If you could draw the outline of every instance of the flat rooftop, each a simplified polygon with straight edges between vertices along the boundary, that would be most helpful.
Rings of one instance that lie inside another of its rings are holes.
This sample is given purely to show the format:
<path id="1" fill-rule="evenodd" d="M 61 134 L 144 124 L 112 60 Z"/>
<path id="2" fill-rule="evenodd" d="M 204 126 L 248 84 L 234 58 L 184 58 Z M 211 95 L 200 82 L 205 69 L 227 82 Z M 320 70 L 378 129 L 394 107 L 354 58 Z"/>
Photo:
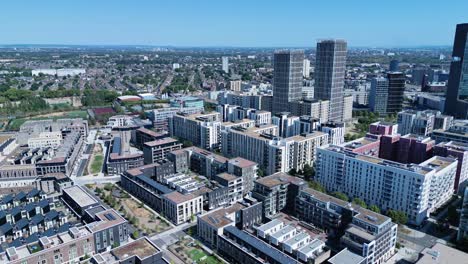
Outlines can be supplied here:
<path id="1" fill-rule="evenodd" d="M 175 139 L 170 137 L 166 137 L 166 138 L 159 139 L 152 141 L 150 141 L 143 144 L 150 147 L 153 147 L 168 144 L 172 143 L 176 143 L 179 141 Z M 181 143 L 180 145 L 182 145 Z"/>
<path id="2" fill-rule="evenodd" d="M 365 258 L 348 250 L 349 249 L 345 248 L 327 261 L 331 264 L 362 264 L 365 259 Z"/>
<path id="3" fill-rule="evenodd" d="M 273 188 L 273 187 L 288 183 L 293 183 L 298 185 L 305 184 L 305 181 L 299 178 L 286 174 L 286 173 L 279 172 L 269 176 L 261 178 L 255 181 L 257 182 L 257 183 L 265 186 L 269 188 Z"/>
<path id="4" fill-rule="evenodd" d="M 431 248 L 427 248 L 422 251 L 422 257 L 415 264 L 456 264 L 454 263 L 461 264 L 468 264 L 468 254 L 458 250 L 439 243 L 437 243 Z"/>
<path id="5" fill-rule="evenodd" d="M 141 260 L 151 256 L 160 252 L 160 249 L 158 248 L 145 237 L 136 240 L 128 243 L 112 250 L 112 254 L 119 260 L 123 260 L 133 256 L 137 256 Z"/>
<path id="6" fill-rule="evenodd" d="M 186 202 L 196 198 L 196 196 L 192 194 L 188 193 L 189 194 L 183 194 L 177 191 L 174 191 L 170 193 L 164 195 L 165 198 L 171 201 L 176 204 L 178 204 Z"/>
<path id="7" fill-rule="evenodd" d="M 257 226 L 257 230 L 264 231 L 268 230 L 283 223 L 284 222 L 278 219 L 273 219 L 273 220 L 258 227 Z"/>
<path id="8" fill-rule="evenodd" d="M 74 185 L 74 186 L 64 189 L 63 188 L 63 192 L 67 194 L 70 197 L 81 207 L 86 207 L 91 205 L 98 204 L 98 201 L 95 199 L 88 193 L 79 186 L 78 185 Z"/>

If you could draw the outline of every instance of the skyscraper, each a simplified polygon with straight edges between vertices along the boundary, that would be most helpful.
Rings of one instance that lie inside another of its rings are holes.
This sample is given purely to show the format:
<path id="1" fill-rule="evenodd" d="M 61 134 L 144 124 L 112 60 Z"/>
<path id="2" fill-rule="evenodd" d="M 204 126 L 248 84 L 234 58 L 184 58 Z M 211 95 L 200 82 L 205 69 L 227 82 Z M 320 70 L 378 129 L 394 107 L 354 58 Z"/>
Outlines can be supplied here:
<path id="1" fill-rule="evenodd" d="M 389 70 L 390 71 L 392 72 L 399 71 L 399 61 L 395 59 L 390 61 Z"/>
<path id="2" fill-rule="evenodd" d="M 371 89 L 369 99 L 369 106 L 371 110 L 372 111 L 379 114 L 380 115 L 385 115 L 387 112 L 388 90 L 389 86 L 388 85 L 388 79 L 383 77 L 376 77 L 378 78 L 373 78 L 371 82 Z"/>
<path id="3" fill-rule="evenodd" d="M 456 32 L 453 46 L 451 67 L 450 68 L 450 74 L 446 96 L 445 112 L 456 117 L 465 119 L 468 118 L 468 47 L 467 43 L 468 31 L 468 23 L 463 24 L 458 24 L 456 28 Z"/>
<path id="4" fill-rule="evenodd" d="M 229 58 L 227 57 L 222 57 L 222 69 L 225 73 L 229 73 Z"/>
<path id="5" fill-rule="evenodd" d="M 405 82 L 405 75 L 401 72 L 391 72 L 387 74 L 388 84 L 388 94 L 387 109 L 387 113 L 396 113 L 402 110 L 404 98 Z"/>
<path id="6" fill-rule="evenodd" d="M 346 62 L 347 44 L 345 40 L 322 40 L 317 43 L 316 56 L 315 79 L 315 99 L 326 100 L 330 100 L 330 109 L 329 120 L 341 122 L 342 120 L 343 102 L 344 82 Z"/>
<path id="7" fill-rule="evenodd" d="M 277 50 L 274 55 L 274 67 L 273 90 L 273 112 L 275 113 L 289 111 L 289 103 L 301 100 L 302 92 L 303 72 L 304 54 L 304 50 Z"/>
<path id="8" fill-rule="evenodd" d="M 303 75 L 305 78 L 309 78 L 310 76 L 310 60 L 306 59 L 304 59 L 303 71 Z"/>

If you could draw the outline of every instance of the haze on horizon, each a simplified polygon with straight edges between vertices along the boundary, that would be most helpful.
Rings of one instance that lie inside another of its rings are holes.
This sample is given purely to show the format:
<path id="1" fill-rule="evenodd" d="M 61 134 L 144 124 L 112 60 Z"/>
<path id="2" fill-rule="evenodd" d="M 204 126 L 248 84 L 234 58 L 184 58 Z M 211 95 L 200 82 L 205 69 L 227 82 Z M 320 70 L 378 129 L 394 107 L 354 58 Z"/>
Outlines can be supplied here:
<path id="1" fill-rule="evenodd" d="M 335 2 L 320 2 L 303 0 L 283 2 L 242 0 L 229 2 L 209 0 L 204 2 L 186 0 L 172 1 L 95 1 L 85 0 L 77 2 L 52 0 L 48 1 L 5 1 L 2 5 L 2 16 L 0 16 L 0 45 L 23 44 L 98 45 L 137 45 L 191 47 L 315 47 L 316 40 L 327 38 L 338 38 L 347 40 L 350 47 L 404 47 L 427 46 L 452 46 L 456 24 L 467 22 L 468 1 L 456 0 L 445 3 L 433 0 L 377 2 L 368 0 Z"/>

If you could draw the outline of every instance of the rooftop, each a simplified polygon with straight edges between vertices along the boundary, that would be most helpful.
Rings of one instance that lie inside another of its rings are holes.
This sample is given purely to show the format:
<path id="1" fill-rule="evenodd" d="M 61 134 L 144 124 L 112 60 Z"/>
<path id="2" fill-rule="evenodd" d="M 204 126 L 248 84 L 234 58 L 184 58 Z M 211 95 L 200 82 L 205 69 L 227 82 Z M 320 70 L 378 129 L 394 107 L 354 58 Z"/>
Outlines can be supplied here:
<path id="1" fill-rule="evenodd" d="M 98 204 L 98 201 L 95 199 L 78 185 L 75 185 L 68 188 L 64 189 L 63 188 L 63 192 L 67 194 L 69 196 L 81 207 L 86 207 L 91 205 Z"/>
<path id="2" fill-rule="evenodd" d="M 439 243 L 437 243 L 431 248 L 427 248 L 422 251 L 422 257 L 415 264 L 450 264 L 454 263 L 467 264 L 468 262 L 468 254 L 458 250 Z"/>
<path id="3" fill-rule="evenodd" d="M 145 237 L 144 237 L 131 242 L 119 247 L 112 250 L 112 254 L 119 260 L 124 260 L 130 257 L 135 256 L 141 260 L 151 256 L 160 252 L 160 249 Z"/>
<path id="4" fill-rule="evenodd" d="M 261 178 L 257 180 L 256 179 L 256 183 L 260 184 L 269 188 L 272 188 L 280 185 L 285 184 L 293 183 L 299 185 L 305 184 L 305 181 L 299 178 L 286 174 L 286 173 L 279 172 L 269 176 Z"/>
<path id="5" fill-rule="evenodd" d="M 333 257 L 327 261 L 331 264 L 361 264 L 364 260 L 365 258 L 348 250 L 349 249 L 345 248 Z"/>
<path id="6" fill-rule="evenodd" d="M 167 200 L 171 201 L 176 204 L 178 204 L 186 202 L 196 198 L 198 197 L 194 195 L 189 193 L 187 194 L 181 194 L 181 193 L 177 191 L 173 191 L 173 192 L 164 195 L 164 196 Z"/>

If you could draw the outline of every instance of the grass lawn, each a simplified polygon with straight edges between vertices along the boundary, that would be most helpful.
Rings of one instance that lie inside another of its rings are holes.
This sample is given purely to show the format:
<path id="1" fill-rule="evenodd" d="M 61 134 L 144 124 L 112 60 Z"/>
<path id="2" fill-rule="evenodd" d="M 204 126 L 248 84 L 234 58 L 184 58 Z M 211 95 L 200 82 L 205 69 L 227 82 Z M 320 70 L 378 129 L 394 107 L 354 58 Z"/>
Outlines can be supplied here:
<path id="1" fill-rule="evenodd" d="M 205 260 L 204 260 L 199 263 L 201 264 L 221 264 L 221 262 L 214 257 L 212 256 L 207 257 Z"/>
<path id="2" fill-rule="evenodd" d="M 105 157 L 101 154 L 97 154 L 94 158 L 93 163 L 91 165 L 91 172 L 92 174 L 96 174 L 100 172 L 101 172 L 102 167 L 103 163 L 103 158 Z"/>
<path id="3" fill-rule="evenodd" d="M 206 255 L 203 251 L 196 249 L 192 249 L 189 253 L 191 258 L 195 261 L 197 261 L 197 262 Z"/>
<path id="4" fill-rule="evenodd" d="M 75 111 L 65 112 L 64 114 L 57 116 L 43 117 L 19 118 L 11 120 L 8 126 L 8 130 L 19 130 L 20 126 L 24 123 L 29 120 L 39 120 L 54 119 L 54 120 L 62 118 L 80 118 L 87 119 L 87 111 L 83 111 L 77 110 L 79 111 Z"/>
<path id="5" fill-rule="evenodd" d="M 9 124 L 8 125 L 8 129 L 11 130 L 19 130 L 20 126 L 28 120 L 24 118 L 21 118 L 17 119 L 11 120 Z"/>
<path id="6" fill-rule="evenodd" d="M 221 262 L 214 257 L 212 256 L 207 256 L 204 252 L 204 251 L 197 249 L 192 249 L 189 253 L 190 256 L 192 260 L 196 261 L 197 263 L 204 264 L 221 264 Z M 206 257 L 205 259 L 201 260 L 201 259 L 205 257 Z"/>

